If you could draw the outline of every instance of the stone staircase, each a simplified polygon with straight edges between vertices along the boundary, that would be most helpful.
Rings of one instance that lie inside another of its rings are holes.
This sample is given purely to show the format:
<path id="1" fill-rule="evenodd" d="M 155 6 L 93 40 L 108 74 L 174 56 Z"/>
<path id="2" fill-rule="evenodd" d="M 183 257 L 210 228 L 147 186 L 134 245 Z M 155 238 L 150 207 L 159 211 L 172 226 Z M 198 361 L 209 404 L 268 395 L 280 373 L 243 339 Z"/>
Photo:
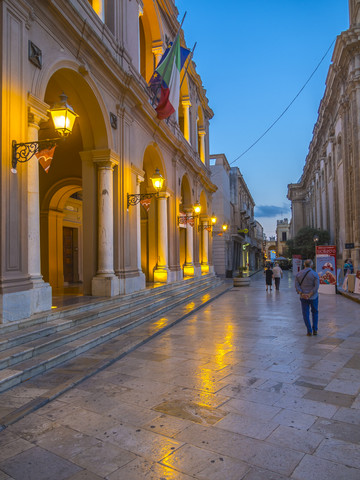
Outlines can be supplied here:
<path id="1" fill-rule="evenodd" d="M 93 303 L 62 308 L 34 316 L 26 320 L 0 325 L 0 393 L 50 369 L 70 360 L 152 319 L 160 317 L 182 305 L 190 305 L 188 309 L 190 313 L 196 298 L 197 308 L 204 305 L 229 289 L 229 285 L 224 285 L 223 281 L 213 275 L 203 275 L 203 276 L 189 279 L 127 295 L 105 299 Z"/>

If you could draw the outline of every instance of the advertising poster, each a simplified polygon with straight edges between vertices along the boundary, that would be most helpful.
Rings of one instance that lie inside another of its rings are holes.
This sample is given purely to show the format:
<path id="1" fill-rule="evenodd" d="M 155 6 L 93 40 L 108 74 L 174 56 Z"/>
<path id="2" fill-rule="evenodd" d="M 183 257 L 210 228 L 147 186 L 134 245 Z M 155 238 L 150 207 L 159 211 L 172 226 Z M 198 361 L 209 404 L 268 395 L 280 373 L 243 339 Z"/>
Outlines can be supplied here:
<path id="1" fill-rule="evenodd" d="M 320 279 L 319 293 L 332 294 L 336 293 L 337 276 L 336 261 L 336 246 L 316 246 L 316 271 L 319 275 Z"/>
<path id="2" fill-rule="evenodd" d="M 302 266 L 302 259 L 301 255 L 293 255 L 292 260 L 292 269 L 293 275 L 296 275 L 301 270 Z"/>

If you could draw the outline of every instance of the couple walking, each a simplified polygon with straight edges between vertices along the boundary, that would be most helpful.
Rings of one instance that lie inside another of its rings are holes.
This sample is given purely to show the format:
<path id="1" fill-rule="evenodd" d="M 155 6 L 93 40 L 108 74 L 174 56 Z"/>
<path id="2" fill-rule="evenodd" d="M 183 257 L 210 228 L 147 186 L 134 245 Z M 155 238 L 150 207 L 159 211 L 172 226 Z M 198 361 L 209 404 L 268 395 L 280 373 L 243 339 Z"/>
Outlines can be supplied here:
<path id="1" fill-rule="evenodd" d="M 279 290 L 280 284 L 280 280 L 283 276 L 283 272 L 279 265 L 279 263 L 275 263 L 275 265 L 272 270 L 270 265 L 266 268 L 265 272 L 266 286 L 266 291 L 268 291 L 268 287 L 270 287 L 270 291 L 272 291 L 272 280 L 274 279 L 275 283 L 275 287 L 278 292 Z"/>

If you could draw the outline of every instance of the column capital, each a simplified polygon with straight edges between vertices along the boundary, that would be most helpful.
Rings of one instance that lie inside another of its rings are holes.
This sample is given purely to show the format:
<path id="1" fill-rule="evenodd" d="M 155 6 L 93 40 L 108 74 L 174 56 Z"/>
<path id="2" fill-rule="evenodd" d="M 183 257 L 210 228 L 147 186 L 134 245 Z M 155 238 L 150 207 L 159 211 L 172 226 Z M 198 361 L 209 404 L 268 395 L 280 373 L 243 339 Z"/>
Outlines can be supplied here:
<path id="1" fill-rule="evenodd" d="M 106 149 L 102 150 L 96 150 L 79 152 L 82 159 L 87 159 L 91 160 L 95 163 L 100 167 L 109 167 L 107 168 L 113 167 L 119 164 L 119 155 L 111 149 Z"/>
<path id="2" fill-rule="evenodd" d="M 170 193 L 165 191 L 160 191 L 159 193 L 158 191 L 157 198 L 160 198 L 158 199 L 162 198 L 161 199 L 166 198 L 170 197 Z"/>
<path id="3" fill-rule="evenodd" d="M 30 93 L 28 95 L 28 125 L 39 129 L 39 124 L 42 122 L 48 121 L 49 117 L 47 113 L 50 106 L 46 103 L 42 101 Z"/>
<path id="4" fill-rule="evenodd" d="M 162 56 L 164 52 L 163 51 L 163 47 L 164 46 L 160 45 L 153 44 L 152 49 L 152 53 L 156 56 Z"/>
<path id="5" fill-rule="evenodd" d="M 183 96 L 181 100 L 181 103 L 183 107 L 191 107 L 192 105 L 190 99 L 190 97 L 188 96 Z"/>
<path id="6" fill-rule="evenodd" d="M 199 130 L 198 128 L 198 135 L 201 136 L 205 136 L 206 134 L 206 130 L 204 128 L 200 128 Z"/>

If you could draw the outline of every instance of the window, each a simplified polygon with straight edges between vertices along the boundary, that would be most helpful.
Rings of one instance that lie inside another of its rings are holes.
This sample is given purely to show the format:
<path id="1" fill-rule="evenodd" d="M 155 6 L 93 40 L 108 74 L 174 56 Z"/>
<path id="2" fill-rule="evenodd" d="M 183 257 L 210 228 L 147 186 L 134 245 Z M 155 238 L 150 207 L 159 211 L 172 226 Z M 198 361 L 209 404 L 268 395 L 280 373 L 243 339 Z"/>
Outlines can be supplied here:
<path id="1" fill-rule="evenodd" d="M 282 232 L 282 242 L 286 242 L 287 240 L 287 232 Z"/>
<path id="2" fill-rule="evenodd" d="M 105 17 L 105 11 L 104 0 L 89 0 L 89 2 L 96 13 L 101 19 L 104 23 Z"/>

